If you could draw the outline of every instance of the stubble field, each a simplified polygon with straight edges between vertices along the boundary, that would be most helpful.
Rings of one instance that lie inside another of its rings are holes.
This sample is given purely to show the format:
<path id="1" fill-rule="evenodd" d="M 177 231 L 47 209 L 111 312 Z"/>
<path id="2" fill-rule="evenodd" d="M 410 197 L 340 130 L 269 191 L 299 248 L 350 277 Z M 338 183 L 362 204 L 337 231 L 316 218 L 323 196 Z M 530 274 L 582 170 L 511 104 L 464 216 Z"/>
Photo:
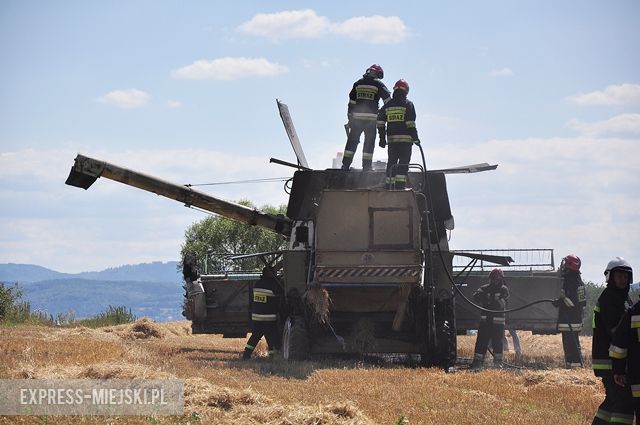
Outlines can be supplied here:
<path id="1" fill-rule="evenodd" d="M 564 370 L 560 335 L 542 336 L 521 332 L 523 355 L 516 360 L 512 352 L 506 353 L 506 360 L 519 368 L 488 369 L 475 373 L 464 370 L 464 360 L 460 371 L 447 374 L 440 370 L 413 367 L 413 362 L 404 359 L 356 358 L 325 358 L 289 363 L 279 358 L 267 358 L 263 341 L 258 347 L 252 361 L 241 361 L 239 357 L 245 343 L 245 339 L 224 339 L 218 336 L 191 335 L 188 321 L 159 324 L 142 319 L 134 324 L 95 329 L 23 326 L 0 329 L 0 378 L 79 378 L 110 379 L 148 378 L 152 379 L 175 378 L 185 381 L 185 414 L 180 417 L 142 416 L 114 417 L 0 417 L 0 423 L 111 423 L 134 424 L 169 423 L 266 424 L 588 424 L 603 396 L 601 385 L 590 370 L 590 338 L 582 337 L 583 350 L 588 368 L 578 370 Z M 471 358 L 475 336 L 459 336 L 459 358 Z"/>

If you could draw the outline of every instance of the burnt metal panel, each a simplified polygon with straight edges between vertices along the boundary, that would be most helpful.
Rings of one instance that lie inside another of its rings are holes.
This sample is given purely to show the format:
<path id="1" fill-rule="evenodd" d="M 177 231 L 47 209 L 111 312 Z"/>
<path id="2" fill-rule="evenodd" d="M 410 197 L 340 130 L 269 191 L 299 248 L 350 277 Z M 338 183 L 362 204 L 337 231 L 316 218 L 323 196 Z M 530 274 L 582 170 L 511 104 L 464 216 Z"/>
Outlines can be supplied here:
<path id="1" fill-rule="evenodd" d="M 386 173 L 381 171 L 362 172 L 358 171 L 328 170 L 321 171 L 314 170 L 310 171 L 295 171 L 287 211 L 287 217 L 301 220 L 312 219 L 316 218 L 322 191 L 327 189 L 340 190 L 350 190 L 369 189 L 375 191 L 384 191 Z M 445 173 L 440 172 L 429 172 L 429 184 L 433 205 L 429 209 L 433 211 L 436 221 L 443 222 L 452 218 L 447 190 Z M 409 176 L 408 186 L 417 189 L 421 187 L 423 178 L 423 173 L 411 172 Z"/>

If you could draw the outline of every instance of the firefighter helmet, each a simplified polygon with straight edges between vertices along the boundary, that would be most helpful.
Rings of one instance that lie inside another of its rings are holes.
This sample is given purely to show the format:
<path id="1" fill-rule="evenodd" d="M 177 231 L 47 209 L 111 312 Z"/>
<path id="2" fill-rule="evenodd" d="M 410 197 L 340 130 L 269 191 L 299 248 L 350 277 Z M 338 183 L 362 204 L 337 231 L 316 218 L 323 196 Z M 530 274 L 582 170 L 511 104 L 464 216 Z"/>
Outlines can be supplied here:
<path id="1" fill-rule="evenodd" d="M 570 270 L 577 272 L 579 272 L 581 265 L 581 261 L 578 256 L 574 254 L 566 255 L 562 260 L 560 267 L 561 271 Z"/>
<path id="2" fill-rule="evenodd" d="M 404 90 L 408 95 L 409 91 L 409 84 L 403 79 L 399 79 L 395 84 L 393 88 L 394 90 L 398 90 L 399 89 Z"/>
<path id="3" fill-rule="evenodd" d="M 617 271 L 623 271 L 628 273 L 629 277 L 629 284 L 633 282 L 633 278 L 632 273 L 633 273 L 631 265 L 624 258 L 620 257 L 616 257 L 609 262 L 604 272 L 605 278 L 606 283 L 610 283 L 611 275 L 612 277 L 612 272 Z"/>
<path id="4" fill-rule="evenodd" d="M 384 75 L 384 73 L 383 69 L 380 65 L 376 64 L 372 64 L 366 71 L 365 74 L 374 78 L 383 79 Z"/>
<path id="5" fill-rule="evenodd" d="M 496 268 L 491 271 L 489 275 L 489 279 L 492 281 L 500 281 L 504 280 L 504 274 L 503 270 L 499 268 Z"/>

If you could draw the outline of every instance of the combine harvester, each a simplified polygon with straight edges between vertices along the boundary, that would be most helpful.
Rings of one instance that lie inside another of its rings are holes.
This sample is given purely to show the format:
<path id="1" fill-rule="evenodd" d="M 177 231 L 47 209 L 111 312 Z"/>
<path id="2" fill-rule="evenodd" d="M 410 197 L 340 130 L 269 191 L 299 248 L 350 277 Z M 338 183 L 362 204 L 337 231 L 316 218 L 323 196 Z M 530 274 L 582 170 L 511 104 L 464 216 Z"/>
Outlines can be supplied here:
<path id="1" fill-rule="evenodd" d="M 296 168 L 292 181 L 286 217 L 273 215 L 220 199 L 193 189 L 82 155 L 77 155 L 66 184 L 88 189 L 100 176 L 175 200 L 189 207 L 195 207 L 283 235 L 289 242 L 283 251 L 251 254 L 273 269 L 284 290 L 287 315 L 280 320 L 283 336 L 283 354 L 286 359 L 304 359 L 316 353 L 408 353 L 420 355 L 422 364 L 450 368 L 456 361 L 456 335 L 475 328 L 479 314 L 478 309 L 455 299 L 468 297 L 478 285 L 485 282 L 488 271 L 473 269 L 478 263 L 504 266 L 512 296 L 511 307 L 517 309 L 532 304 L 539 304 L 524 314 L 510 316 L 518 328 L 543 333 L 555 333 L 557 310 L 545 302 L 557 295 L 563 282 L 553 269 L 542 271 L 508 271 L 512 257 L 494 253 L 450 251 L 447 234 L 454 226 L 446 184 L 447 174 L 473 173 L 497 169 L 497 165 L 482 164 L 443 170 L 426 170 L 426 164 L 413 165 L 406 190 L 384 190 L 385 173 L 381 171 L 360 172 L 310 169 L 301 148 L 286 105 L 278 101 L 279 110 L 298 160 L 296 165 L 272 158 L 272 162 Z M 250 330 L 251 291 L 258 275 L 202 274 L 199 280 L 187 283 L 187 318 L 191 320 L 193 333 L 211 333 L 243 338 Z M 327 291 L 331 301 L 327 321 L 305 300 L 304 294 L 311 290 Z M 465 258 L 471 262 L 454 276 L 454 258 Z M 366 344 L 362 343 L 362 334 L 366 334 Z"/>

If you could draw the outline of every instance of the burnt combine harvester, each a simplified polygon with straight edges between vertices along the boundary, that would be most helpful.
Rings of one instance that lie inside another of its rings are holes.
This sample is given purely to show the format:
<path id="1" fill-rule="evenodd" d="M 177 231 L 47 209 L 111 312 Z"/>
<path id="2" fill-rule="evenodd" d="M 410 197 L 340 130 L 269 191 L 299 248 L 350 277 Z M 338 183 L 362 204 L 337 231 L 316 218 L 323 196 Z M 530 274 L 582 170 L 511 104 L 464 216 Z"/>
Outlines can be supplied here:
<path id="1" fill-rule="evenodd" d="M 288 359 L 302 359 L 317 353 L 418 353 L 424 365 L 452 366 L 456 360 L 456 334 L 474 326 L 479 314 L 472 309 L 456 309 L 454 280 L 461 279 L 461 273 L 453 277 L 453 257 L 457 256 L 508 266 L 510 257 L 470 252 L 450 252 L 446 230 L 454 229 L 446 184 L 445 174 L 483 171 L 497 168 L 487 164 L 427 172 L 418 166 L 418 171 L 410 173 L 410 186 L 404 190 L 383 190 L 385 172 L 348 172 L 340 170 L 309 170 L 303 155 L 294 146 L 299 163 L 293 176 L 286 217 L 276 216 L 219 199 L 186 186 L 171 183 L 102 161 L 78 154 L 66 184 L 87 189 L 101 176 L 236 220 L 281 234 L 288 240 L 287 248 L 279 252 L 252 254 L 274 269 L 285 295 L 287 317 L 281 317 L 280 325 L 283 330 L 283 356 Z M 198 281 L 187 282 L 188 317 L 194 333 L 215 333 L 230 337 L 244 337 L 250 329 L 251 290 L 258 277 L 235 279 L 229 276 L 204 274 Z M 526 288 L 517 305 L 522 305 L 535 299 L 555 294 L 561 282 L 553 272 L 522 273 L 514 277 L 518 287 Z M 553 308 L 540 307 L 533 313 L 534 321 L 521 320 L 517 328 L 545 332 L 555 332 L 555 312 Z M 304 295 L 314 290 L 327 291 L 330 300 L 328 320 L 322 320 Z M 474 272 L 472 276 L 466 274 L 458 289 L 467 295 L 487 274 Z M 456 327 L 456 310 L 463 315 L 463 327 Z"/>

